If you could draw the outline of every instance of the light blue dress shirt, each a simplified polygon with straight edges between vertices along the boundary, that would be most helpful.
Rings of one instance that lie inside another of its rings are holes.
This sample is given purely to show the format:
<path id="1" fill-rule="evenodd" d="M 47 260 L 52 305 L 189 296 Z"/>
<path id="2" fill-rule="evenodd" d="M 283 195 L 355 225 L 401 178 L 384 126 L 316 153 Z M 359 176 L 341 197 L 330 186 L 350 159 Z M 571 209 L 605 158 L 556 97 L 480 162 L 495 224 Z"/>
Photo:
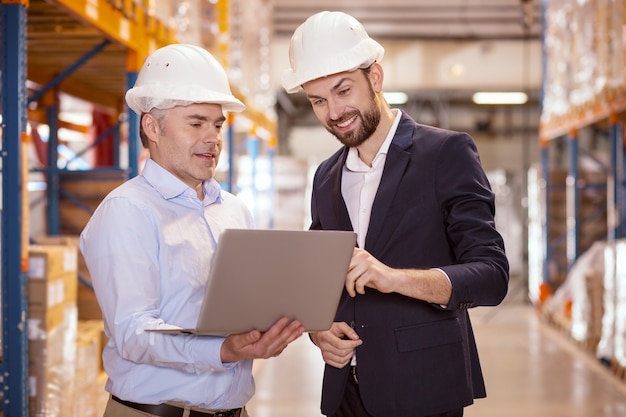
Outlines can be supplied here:
<path id="1" fill-rule="evenodd" d="M 108 379 L 105 389 L 112 394 L 128 401 L 150 404 L 174 401 L 208 409 L 230 409 L 244 406 L 254 393 L 251 360 L 223 364 L 219 358 L 223 337 L 160 334 L 144 331 L 173 325 L 185 328 L 195 327 L 217 242 L 222 231 L 227 228 L 253 228 L 252 214 L 242 201 L 222 190 L 214 179 L 203 183 L 205 198 L 200 202 L 195 191 L 149 158 L 141 175 L 130 180 L 111 192 L 101 203 L 81 234 L 80 246 L 90 272 L 97 298 L 103 314 L 106 335 L 110 338 L 103 351 L 103 360 Z"/>

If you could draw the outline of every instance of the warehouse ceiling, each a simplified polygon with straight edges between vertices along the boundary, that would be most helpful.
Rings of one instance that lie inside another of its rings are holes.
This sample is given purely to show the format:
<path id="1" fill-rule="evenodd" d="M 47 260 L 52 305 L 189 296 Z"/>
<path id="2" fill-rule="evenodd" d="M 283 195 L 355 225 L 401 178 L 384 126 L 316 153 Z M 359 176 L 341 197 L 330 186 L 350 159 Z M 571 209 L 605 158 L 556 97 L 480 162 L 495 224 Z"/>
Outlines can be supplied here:
<path id="1" fill-rule="evenodd" d="M 435 40 L 472 41 L 506 39 L 515 40 L 539 39 L 541 35 L 541 4 L 538 0 L 295 0 L 259 0 L 271 3 L 274 38 L 288 39 L 296 27 L 312 14 L 324 10 L 341 10 L 351 14 L 363 23 L 372 37 L 382 41 L 387 40 L 424 41 Z M 27 12 L 27 55 L 28 79 L 42 86 L 61 75 L 63 80 L 58 86 L 60 90 L 108 108 L 119 109 L 123 108 L 123 94 L 126 89 L 126 72 L 127 48 L 67 10 L 59 0 L 30 0 Z M 172 0 L 173 5 L 179 4 L 184 0 Z M 298 107 L 297 96 L 290 96 Z M 131 1 L 109 3 L 123 5 Z"/>
<path id="2" fill-rule="evenodd" d="M 541 3 L 537 0 L 350 0 L 273 0 L 274 35 L 278 37 L 291 36 L 295 28 L 310 15 L 322 10 L 341 10 L 354 16 L 366 27 L 370 36 L 382 40 L 436 40 L 449 39 L 460 40 L 513 39 L 538 38 L 541 34 Z"/>
<path id="3" fill-rule="evenodd" d="M 313 0 L 273 0 L 274 39 L 288 39 L 296 28 L 312 14 L 326 10 L 339 10 L 351 14 L 363 24 L 371 37 L 381 42 L 406 41 L 426 42 L 437 41 L 448 41 L 455 43 L 504 40 L 513 41 L 540 41 L 542 34 L 542 6 L 540 0 Z M 459 114 L 468 115 L 480 129 L 489 124 L 491 130 L 499 128 L 492 123 L 484 123 L 498 112 L 510 113 L 516 109 L 489 109 L 490 116 L 485 117 L 485 108 L 472 102 L 473 89 L 469 87 L 465 89 L 458 86 L 451 90 L 427 91 L 418 87 L 405 91 L 409 96 L 409 102 L 395 107 L 403 108 L 419 122 L 462 130 L 473 130 L 473 126 L 459 125 Z M 288 117 L 279 118 L 279 137 L 285 137 L 290 129 L 296 126 L 315 126 L 317 122 L 303 93 L 287 95 L 280 90 L 277 94 L 279 116 L 285 113 Z M 537 128 L 537 117 L 525 118 L 519 127 L 512 127 L 510 122 L 500 128 L 508 131 L 535 132 Z M 534 110 L 538 109 L 539 90 L 527 91 L 529 98 L 527 105 Z"/>
<path id="4" fill-rule="evenodd" d="M 289 37 L 297 26 L 313 13 L 324 10 L 341 10 L 351 14 L 363 23 L 372 37 L 381 40 L 437 40 L 446 39 L 465 40 L 538 38 L 541 34 L 541 6 L 538 0 L 388 0 L 384 1 L 376 0 L 272 0 L 274 37 Z M 122 92 L 126 89 L 125 74 L 126 48 L 115 42 L 108 42 L 105 35 L 77 18 L 54 1 L 31 0 L 28 8 L 27 25 L 28 70 L 30 79 L 43 84 L 67 69 L 99 45 L 103 48 L 67 77 L 62 84 L 62 88 L 80 96 L 88 95 L 105 105 L 122 105 Z"/>
<path id="5" fill-rule="evenodd" d="M 123 108 L 122 95 L 126 88 L 125 72 L 126 64 L 126 47 L 109 39 L 105 34 L 77 18 L 61 6 L 42 0 L 31 0 L 27 12 L 27 69 L 28 79 L 41 85 L 46 85 L 58 77 L 60 90 L 103 106 L 113 108 Z"/>

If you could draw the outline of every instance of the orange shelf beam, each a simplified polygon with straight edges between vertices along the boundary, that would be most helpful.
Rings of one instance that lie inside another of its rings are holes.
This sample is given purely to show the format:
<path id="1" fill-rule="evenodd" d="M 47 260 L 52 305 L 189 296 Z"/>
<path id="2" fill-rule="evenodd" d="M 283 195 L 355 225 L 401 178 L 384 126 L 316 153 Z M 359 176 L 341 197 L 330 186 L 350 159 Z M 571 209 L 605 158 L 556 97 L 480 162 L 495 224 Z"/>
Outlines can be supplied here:
<path id="1" fill-rule="evenodd" d="M 138 62 L 142 63 L 147 56 L 159 47 L 172 43 L 177 43 L 175 32 L 149 12 L 145 6 L 132 0 L 119 0 L 115 2 L 102 0 L 50 0 L 49 2 L 63 8 L 79 20 L 100 31 L 108 37 L 126 46 L 133 51 Z M 133 63 L 130 67 L 136 67 L 138 63 Z"/>
<path id="2" fill-rule="evenodd" d="M 547 141 L 567 134 L 572 131 L 586 127 L 604 120 L 608 120 L 615 115 L 626 111 L 626 91 L 608 93 L 605 97 L 599 98 L 593 103 L 573 109 L 566 115 L 555 117 L 549 121 L 544 123 L 540 123 L 539 134 L 541 141 Z"/>

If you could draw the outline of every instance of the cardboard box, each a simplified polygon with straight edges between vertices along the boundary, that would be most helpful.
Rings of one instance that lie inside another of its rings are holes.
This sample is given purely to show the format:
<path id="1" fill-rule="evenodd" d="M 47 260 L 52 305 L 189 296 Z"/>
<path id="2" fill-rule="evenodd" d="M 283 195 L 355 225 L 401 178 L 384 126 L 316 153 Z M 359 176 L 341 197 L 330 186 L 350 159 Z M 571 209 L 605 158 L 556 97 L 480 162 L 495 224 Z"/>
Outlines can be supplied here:
<path id="1" fill-rule="evenodd" d="M 29 309 L 28 331 L 29 335 L 28 345 L 29 399 L 29 416 L 71 416 L 73 403 L 76 351 L 77 311 L 75 304 L 64 303 L 49 309 Z"/>
<path id="2" fill-rule="evenodd" d="M 41 306 L 28 306 L 28 339 L 31 340 L 43 339 L 47 338 L 48 333 L 63 323 L 65 318 L 67 305 L 65 303 L 61 303 L 49 308 Z"/>
<path id="3" fill-rule="evenodd" d="M 78 254 L 76 246 L 58 245 L 29 245 L 29 269 L 27 275 L 29 279 L 39 279 L 46 280 L 56 278 L 71 272 L 77 273 L 78 261 Z"/>

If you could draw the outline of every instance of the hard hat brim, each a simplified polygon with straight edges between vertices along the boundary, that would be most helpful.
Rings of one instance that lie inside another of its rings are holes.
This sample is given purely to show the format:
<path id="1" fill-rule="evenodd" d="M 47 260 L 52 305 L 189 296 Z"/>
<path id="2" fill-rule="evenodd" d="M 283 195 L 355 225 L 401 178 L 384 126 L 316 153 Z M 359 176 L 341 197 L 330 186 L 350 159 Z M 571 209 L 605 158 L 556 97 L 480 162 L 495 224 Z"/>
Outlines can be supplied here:
<path id="1" fill-rule="evenodd" d="M 233 112 L 242 112 L 247 108 L 242 102 L 232 95 L 211 91 L 204 88 L 191 86 L 186 91 L 182 91 L 177 87 L 174 95 L 171 89 L 161 85 L 145 85 L 131 88 L 124 96 L 129 107 L 138 114 L 146 113 L 155 108 L 162 109 L 172 108 L 181 103 L 202 103 L 217 104 L 221 105 L 224 111 Z"/>
<path id="2" fill-rule="evenodd" d="M 316 66 L 311 65 L 307 68 L 289 68 L 284 71 L 282 79 L 282 85 L 288 93 L 295 93 L 300 90 L 301 86 L 310 81 L 327 76 L 343 72 L 350 72 L 360 68 L 364 68 L 368 67 L 375 62 L 380 62 L 384 55 L 384 48 L 377 42 L 370 38 L 362 40 L 355 48 L 346 53 L 332 57 L 326 57 L 323 64 L 319 61 L 316 62 Z"/>

